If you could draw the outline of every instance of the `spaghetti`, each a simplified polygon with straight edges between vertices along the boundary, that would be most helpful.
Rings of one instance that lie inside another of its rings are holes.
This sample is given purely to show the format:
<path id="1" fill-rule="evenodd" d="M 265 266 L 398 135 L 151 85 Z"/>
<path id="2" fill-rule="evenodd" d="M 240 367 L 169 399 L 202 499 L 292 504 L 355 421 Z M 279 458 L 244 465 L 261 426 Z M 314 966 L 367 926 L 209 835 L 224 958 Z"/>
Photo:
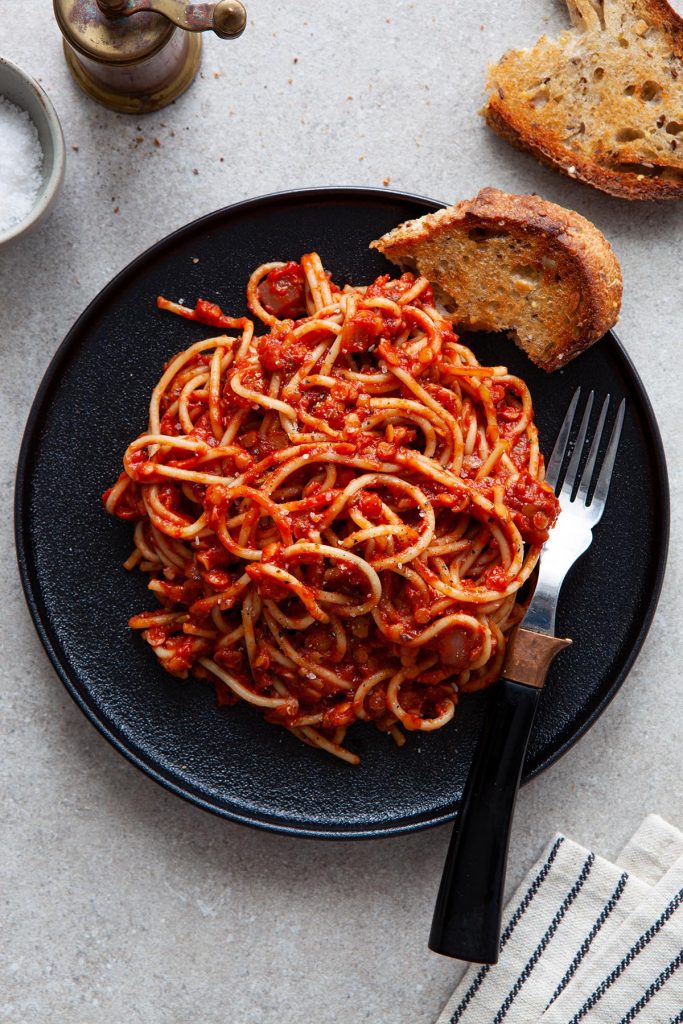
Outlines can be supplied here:
<path id="1" fill-rule="evenodd" d="M 345 746 L 346 729 L 359 719 L 373 723 L 403 745 L 406 730 L 436 730 L 450 722 L 460 694 L 484 688 L 499 676 L 508 632 L 523 616 L 517 594 L 532 572 L 559 506 L 544 476 L 528 387 L 503 366 L 481 367 L 438 310 L 428 280 L 407 273 L 395 281 L 383 276 L 367 287 L 336 287 L 314 252 L 297 263 L 267 263 L 256 270 L 248 283 L 248 305 L 269 331 L 257 337 L 252 319 L 226 317 L 218 307 L 201 299 L 193 309 L 159 298 L 159 307 L 227 332 L 196 343 L 170 360 L 151 396 L 148 428 L 124 452 L 124 472 L 103 497 L 108 512 L 135 522 L 135 549 L 124 566 L 143 570 L 161 607 L 131 617 L 167 671 L 178 677 L 196 676 L 213 682 L 220 706 L 245 701 L 304 741 L 354 764 L 360 759 Z"/>

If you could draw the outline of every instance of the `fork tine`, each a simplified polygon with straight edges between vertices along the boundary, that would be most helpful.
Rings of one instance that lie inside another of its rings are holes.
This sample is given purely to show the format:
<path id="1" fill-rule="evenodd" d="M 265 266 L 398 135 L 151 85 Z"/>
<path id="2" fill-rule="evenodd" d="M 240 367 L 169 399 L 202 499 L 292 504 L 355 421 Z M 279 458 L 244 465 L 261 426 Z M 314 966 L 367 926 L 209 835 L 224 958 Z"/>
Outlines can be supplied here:
<path id="1" fill-rule="evenodd" d="M 580 385 L 575 391 L 562 424 L 552 453 L 546 468 L 545 481 L 555 490 L 557 485 L 562 464 L 566 450 L 576 408 L 581 392 Z"/>
<path id="2" fill-rule="evenodd" d="M 587 458 L 577 492 L 576 500 L 586 501 L 595 465 L 602 434 L 611 396 L 607 395 L 603 403 L 595 433 L 591 446 L 588 458 Z"/>
<path id="3" fill-rule="evenodd" d="M 576 439 L 572 456 L 567 468 L 560 494 L 567 499 L 571 498 L 571 494 L 574 486 L 585 443 L 588 426 L 595 392 L 591 391 L 588 398 L 578 434 Z"/>
<path id="4" fill-rule="evenodd" d="M 618 409 L 617 414 L 591 503 L 590 508 L 594 515 L 594 522 L 599 521 L 604 509 L 609 490 L 614 465 L 621 435 L 625 411 L 625 399 L 622 399 Z"/>

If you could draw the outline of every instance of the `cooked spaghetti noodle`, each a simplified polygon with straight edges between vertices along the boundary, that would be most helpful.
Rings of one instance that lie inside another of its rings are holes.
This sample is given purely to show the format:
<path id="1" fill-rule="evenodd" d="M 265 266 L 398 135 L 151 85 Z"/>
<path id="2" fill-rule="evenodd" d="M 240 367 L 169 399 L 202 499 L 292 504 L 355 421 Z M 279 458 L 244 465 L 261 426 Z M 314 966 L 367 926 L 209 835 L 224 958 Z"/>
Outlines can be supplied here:
<path id="1" fill-rule="evenodd" d="M 247 293 L 249 308 L 269 329 L 259 338 L 250 319 L 225 316 L 218 307 L 200 300 L 194 310 L 159 297 L 160 307 L 227 332 L 196 343 L 170 360 L 151 396 L 148 429 L 125 450 L 123 473 L 103 497 L 109 513 L 135 521 L 135 548 L 125 567 L 142 569 L 161 607 L 131 617 L 168 673 L 211 680 L 220 705 L 246 701 L 304 741 L 354 764 L 360 759 L 345 746 L 346 729 L 357 720 L 372 722 L 402 745 L 405 730 L 436 730 L 451 721 L 460 694 L 483 688 L 499 677 L 508 631 L 522 618 L 517 593 L 530 575 L 557 514 L 556 496 L 543 481 L 543 464 L 527 386 L 501 366 L 481 366 L 437 310 L 429 281 L 406 274 L 396 281 L 383 276 L 368 287 L 336 287 L 313 252 L 296 263 L 266 263 L 252 274 Z"/>

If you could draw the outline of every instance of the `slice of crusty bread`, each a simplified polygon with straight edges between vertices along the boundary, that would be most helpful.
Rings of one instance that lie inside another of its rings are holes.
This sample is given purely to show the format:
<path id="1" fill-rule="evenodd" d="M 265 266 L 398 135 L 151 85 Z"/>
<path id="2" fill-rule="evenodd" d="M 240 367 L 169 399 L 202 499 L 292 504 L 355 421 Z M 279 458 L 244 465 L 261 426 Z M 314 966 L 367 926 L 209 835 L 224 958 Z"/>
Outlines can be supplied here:
<path id="1" fill-rule="evenodd" d="M 605 192 L 629 199 L 666 199 L 683 197 L 683 19 L 663 0 L 566 0 L 574 26 L 555 40 L 543 36 L 531 49 L 510 51 L 490 70 L 488 83 L 491 93 L 483 113 L 491 127 L 515 146 L 531 151 L 538 159 Z"/>
<path id="2" fill-rule="evenodd" d="M 486 187 L 475 198 L 399 226 L 371 244 L 393 262 L 424 275 L 446 297 L 444 301 L 456 323 L 465 328 L 509 332 L 530 358 L 548 372 L 559 368 L 600 338 L 616 321 L 620 308 L 622 288 L 621 268 L 608 242 L 593 224 L 576 213 L 532 195 L 519 196 Z"/>

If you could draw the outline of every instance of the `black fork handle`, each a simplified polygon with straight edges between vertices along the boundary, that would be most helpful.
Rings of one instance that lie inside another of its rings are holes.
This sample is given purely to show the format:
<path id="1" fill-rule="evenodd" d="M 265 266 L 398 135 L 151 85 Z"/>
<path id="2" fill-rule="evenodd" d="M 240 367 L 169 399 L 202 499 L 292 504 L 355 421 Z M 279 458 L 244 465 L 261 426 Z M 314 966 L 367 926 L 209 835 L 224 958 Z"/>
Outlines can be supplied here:
<path id="1" fill-rule="evenodd" d="M 540 693 L 540 688 L 502 679 L 496 685 L 492 708 L 488 711 L 463 796 L 462 808 L 454 827 L 435 908 L 428 948 L 440 954 L 472 962 L 494 964 L 498 962 L 501 920 L 510 829 L 526 751 Z"/>

